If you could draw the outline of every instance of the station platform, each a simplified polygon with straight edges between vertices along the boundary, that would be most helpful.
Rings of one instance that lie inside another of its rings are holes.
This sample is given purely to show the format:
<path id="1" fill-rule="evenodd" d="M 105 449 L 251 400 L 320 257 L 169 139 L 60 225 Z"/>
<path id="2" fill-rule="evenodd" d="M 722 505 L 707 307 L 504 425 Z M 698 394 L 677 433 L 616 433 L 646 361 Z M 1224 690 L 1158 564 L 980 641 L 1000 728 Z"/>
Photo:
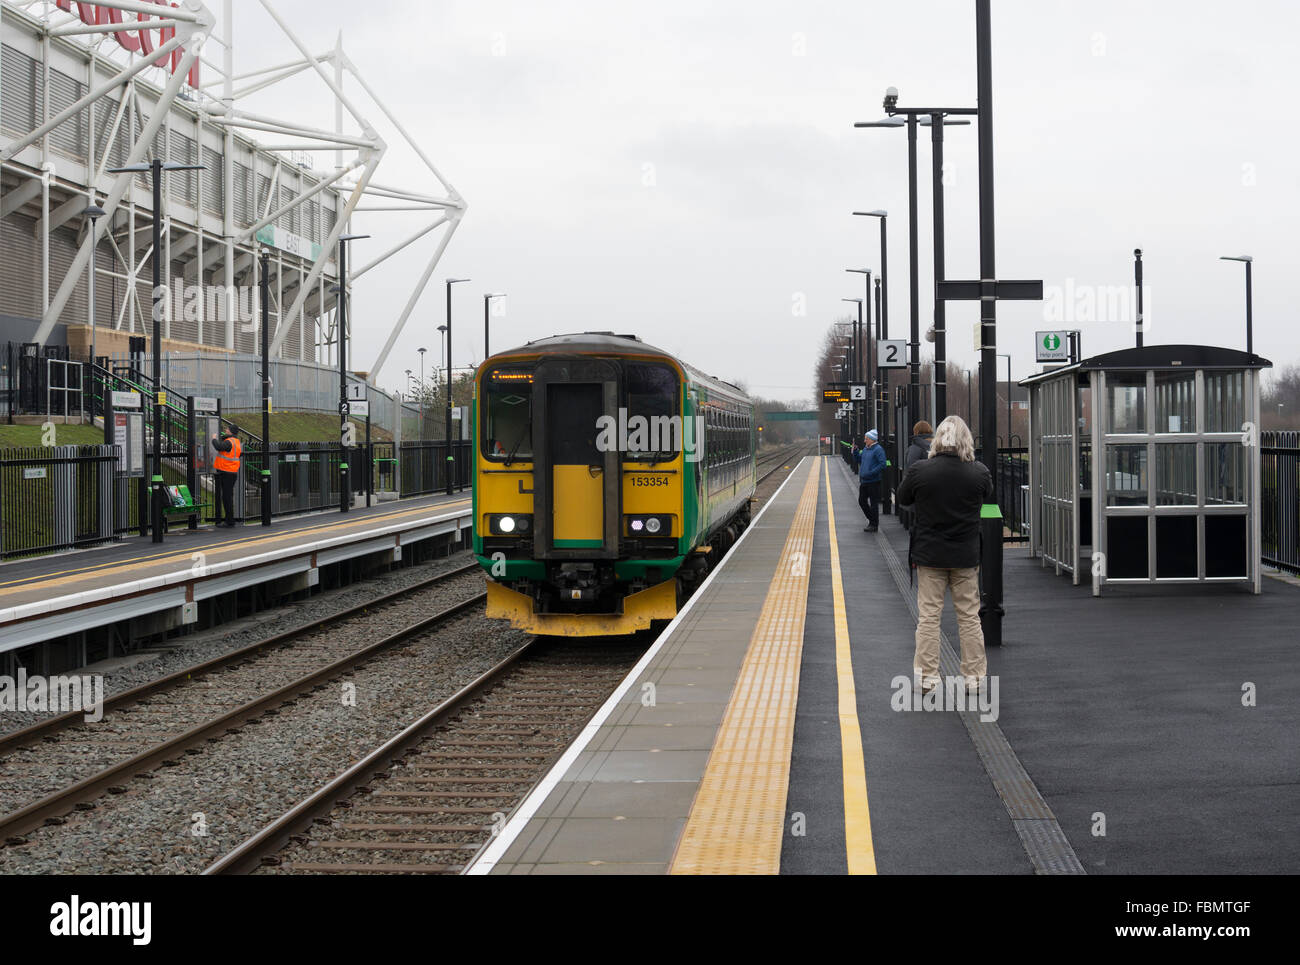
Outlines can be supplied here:
<path id="1" fill-rule="evenodd" d="M 400 560 L 402 545 L 471 528 L 469 493 L 419 497 L 351 509 L 346 515 L 332 509 L 313 514 L 275 519 L 269 529 L 252 523 L 231 529 L 203 526 L 195 530 L 172 528 L 160 544 L 138 535 L 90 549 L 0 563 L 0 653 L 116 621 L 164 611 L 177 611 L 179 622 L 191 622 L 192 603 L 271 580 L 302 575 L 309 586 L 319 566 L 387 550 Z"/>
<path id="2" fill-rule="evenodd" d="M 471 866 L 468 873 L 789 873 L 1002 874 L 1296 873 L 1300 867 L 1297 733 L 1300 729 L 1300 653 L 1293 625 L 1300 587 L 1268 579 L 1258 596 L 1234 588 L 1129 590 L 1095 598 L 1015 547 L 1006 548 L 1004 646 L 990 649 L 985 703 L 961 709 L 925 709 L 912 687 L 915 591 L 909 584 L 906 534 L 894 516 L 883 517 L 880 533 L 864 533 L 855 480 L 839 459 L 808 457 L 801 463 L 726 558 Z M 957 632 L 950 602 L 943 619 L 942 673 L 957 675 Z"/>

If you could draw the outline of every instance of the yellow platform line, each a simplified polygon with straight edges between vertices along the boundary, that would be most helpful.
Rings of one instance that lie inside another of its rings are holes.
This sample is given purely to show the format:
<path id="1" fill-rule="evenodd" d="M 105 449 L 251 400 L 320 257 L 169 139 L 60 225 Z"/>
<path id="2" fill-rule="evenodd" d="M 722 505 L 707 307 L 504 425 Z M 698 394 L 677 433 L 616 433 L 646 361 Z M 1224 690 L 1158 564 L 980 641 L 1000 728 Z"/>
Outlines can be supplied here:
<path id="1" fill-rule="evenodd" d="M 813 463 L 744 660 L 670 868 L 671 874 L 776 874 L 779 870 L 805 622 L 810 563 L 820 476 Z"/>
<path id="2" fill-rule="evenodd" d="M 830 459 L 825 460 L 830 554 L 833 600 L 839 726 L 840 730 L 847 861 L 849 874 L 876 874 L 876 867 L 869 809 L 863 748 L 853 673 L 850 640 L 831 486 L 829 475 Z"/>

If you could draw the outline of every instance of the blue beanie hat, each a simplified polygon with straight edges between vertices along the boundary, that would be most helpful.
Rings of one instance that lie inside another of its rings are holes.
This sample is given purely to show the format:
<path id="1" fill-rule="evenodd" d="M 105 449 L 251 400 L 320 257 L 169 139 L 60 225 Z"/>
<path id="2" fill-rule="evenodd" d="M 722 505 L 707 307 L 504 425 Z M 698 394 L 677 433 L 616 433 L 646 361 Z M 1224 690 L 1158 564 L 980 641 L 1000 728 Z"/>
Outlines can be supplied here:
<path id="1" fill-rule="evenodd" d="M 867 431 L 866 436 L 873 441 L 878 441 L 878 435 L 877 430 L 874 429 Z"/>

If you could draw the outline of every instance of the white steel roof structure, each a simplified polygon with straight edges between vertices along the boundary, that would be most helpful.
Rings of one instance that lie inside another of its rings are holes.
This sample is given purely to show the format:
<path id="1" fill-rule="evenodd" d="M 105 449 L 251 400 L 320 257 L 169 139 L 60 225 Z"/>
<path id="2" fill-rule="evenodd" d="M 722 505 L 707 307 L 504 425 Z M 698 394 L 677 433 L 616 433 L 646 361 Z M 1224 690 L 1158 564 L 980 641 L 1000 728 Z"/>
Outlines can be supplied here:
<path id="1" fill-rule="evenodd" d="M 149 259 L 161 255 L 170 277 L 179 264 L 195 282 L 228 291 L 252 283 L 258 247 L 273 251 L 272 354 L 314 359 L 318 346 L 334 345 L 335 251 L 354 211 L 426 211 L 429 222 L 349 272 L 349 284 L 440 227 L 432 252 L 368 372 L 372 383 L 435 270 L 467 205 L 346 54 L 341 33 L 332 49 L 314 54 L 271 0 L 258 0 L 282 36 L 289 60 L 235 73 L 233 0 L 222 0 L 220 20 L 198 0 L 104 0 L 98 4 L 58 0 L 0 0 L 4 69 L 0 98 L 0 162 L 4 175 L 0 218 L 30 218 L 42 289 L 31 279 L 23 312 L 0 304 L 0 311 L 39 319 L 31 340 L 44 345 L 59 325 L 80 324 L 90 310 L 83 291 L 93 249 L 97 277 L 110 276 L 127 285 L 121 308 L 94 307 L 100 329 L 147 330 Z M 321 103 L 335 107 L 332 131 L 245 109 L 245 103 L 300 74 L 318 81 Z M 208 318 L 202 305 L 196 319 L 168 317 L 164 338 L 201 348 L 248 352 L 256 341 L 231 309 Z M 151 251 L 152 200 L 147 176 L 107 171 L 158 157 L 205 166 L 205 170 L 168 176 L 163 205 L 164 251 Z M 376 180 L 390 146 L 366 112 L 376 110 L 421 161 L 429 179 L 416 190 Z M 105 210 L 92 227 L 84 210 L 96 202 Z M 18 235 L 6 225 L 6 247 Z"/>

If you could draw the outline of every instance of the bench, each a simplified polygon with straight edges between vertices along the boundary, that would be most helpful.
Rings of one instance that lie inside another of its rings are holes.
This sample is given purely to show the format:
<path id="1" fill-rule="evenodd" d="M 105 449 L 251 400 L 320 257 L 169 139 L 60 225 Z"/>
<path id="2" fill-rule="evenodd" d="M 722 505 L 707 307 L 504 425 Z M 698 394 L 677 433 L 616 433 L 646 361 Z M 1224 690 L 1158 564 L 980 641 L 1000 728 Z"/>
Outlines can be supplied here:
<path id="1" fill-rule="evenodd" d="M 169 526 L 169 521 L 174 518 L 189 520 L 194 517 L 198 517 L 197 521 L 201 522 L 203 510 L 210 508 L 211 504 L 205 503 L 195 503 L 187 485 L 182 485 L 165 487 L 166 498 L 163 505 L 163 529 L 165 533 Z"/>

